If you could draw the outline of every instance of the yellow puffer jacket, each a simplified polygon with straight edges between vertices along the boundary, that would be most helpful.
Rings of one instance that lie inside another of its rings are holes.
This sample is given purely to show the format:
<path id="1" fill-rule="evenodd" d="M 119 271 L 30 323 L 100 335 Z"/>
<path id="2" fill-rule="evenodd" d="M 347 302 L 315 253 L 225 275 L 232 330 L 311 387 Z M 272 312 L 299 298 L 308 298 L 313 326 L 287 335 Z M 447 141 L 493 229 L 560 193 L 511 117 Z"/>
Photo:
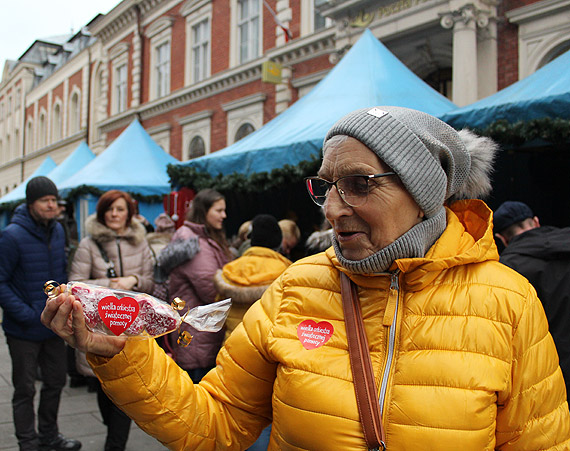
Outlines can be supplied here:
<path id="1" fill-rule="evenodd" d="M 217 271 L 214 277 L 214 285 L 218 293 L 218 300 L 231 298 L 232 304 L 225 323 L 227 339 L 242 320 L 245 313 L 255 301 L 259 300 L 263 294 L 275 279 L 280 276 L 291 263 L 291 261 L 279 253 L 266 247 L 252 246 L 246 250 L 242 256 L 228 263 L 221 269 Z"/>
<path id="2" fill-rule="evenodd" d="M 390 450 L 519 450 L 570 449 L 570 419 L 562 374 L 541 304 L 529 282 L 499 262 L 492 235 L 491 212 L 481 201 L 460 201 L 447 212 L 448 227 L 424 258 L 397 260 L 394 275 L 349 276 L 357 284 Z M 111 359 L 90 356 L 90 360 L 108 395 L 144 429 L 173 450 L 245 449 L 272 419 L 270 450 L 364 450 L 365 445 L 354 393 L 340 295 L 338 263 L 332 249 L 291 265 L 250 309 L 218 355 L 217 366 L 197 386 L 150 340 L 129 340 L 121 353 Z M 394 352 L 388 356 L 392 335 Z"/>

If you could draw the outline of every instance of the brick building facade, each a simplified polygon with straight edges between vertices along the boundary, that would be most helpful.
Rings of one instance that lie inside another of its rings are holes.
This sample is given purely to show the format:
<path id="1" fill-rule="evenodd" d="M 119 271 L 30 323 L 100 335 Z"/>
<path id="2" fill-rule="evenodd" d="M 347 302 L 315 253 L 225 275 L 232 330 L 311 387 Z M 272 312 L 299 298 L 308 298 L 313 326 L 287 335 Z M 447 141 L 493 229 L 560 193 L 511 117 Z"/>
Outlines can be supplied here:
<path id="1" fill-rule="evenodd" d="M 30 175 L 49 154 L 59 164 L 85 139 L 92 150 L 99 153 L 137 117 L 156 142 L 180 161 L 223 149 L 276 116 L 319 82 L 367 27 L 415 73 L 459 105 L 465 105 L 493 93 L 532 73 L 570 47 L 570 0 L 382 0 L 123 0 L 106 15 L 98 15 L 77 34 L 35 43 L 16 61 L 6 62 L 0 85 L 0 195 L 8 192 Z M 281 64 L 283 80 L 278 84 L 261 81 L 265 62 Z M 290 40 L 281 26 L 288 28 Z"/>

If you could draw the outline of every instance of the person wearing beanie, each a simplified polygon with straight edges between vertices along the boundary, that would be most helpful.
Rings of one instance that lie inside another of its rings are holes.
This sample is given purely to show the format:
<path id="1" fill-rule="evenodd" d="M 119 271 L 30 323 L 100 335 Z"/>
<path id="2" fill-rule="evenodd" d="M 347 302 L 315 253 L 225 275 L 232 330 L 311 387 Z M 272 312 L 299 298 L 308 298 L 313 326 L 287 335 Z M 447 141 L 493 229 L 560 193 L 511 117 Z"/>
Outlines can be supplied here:
<path id="1" fill-rule="evenodd" d="M 282 232 L 275 217 L 267 214 L 259 214 L 253 218 L 250 236 L 251 245 L 242 256 L 224 265 L 222 269 L 218 270 L 214 277 L 214 284 L 218 294 L 218 300 L 232 298 L 232 305 L 226 321 L 226 340 L 233 331 L 242 320 L 245 313 L 253 303 L 260 299 L 262 295 L 269 286 L 292 262 L 278 252 L 282 241 Z"/>
<path id="2" fill-rule="evenodd" d="M 65 342 L 41 323 L 40 317 L 45 304 L 44 283 L 50 279 L 63 283 L 67 282 L 64 228 L 56 219 L 59 214 L 57 187 L 48 177 L 39 176 L 31 179 L 26 186 L 26 202 L 15 209 L 11 222 L 0 235 L 0 305 L 3 310 L 2 325 L 12 361 L 12 384 L 14 389 L 12 404 L 14 427 L 20 450 L 78 450 L 82 446 L 79 441 L 66 438 L 59 433 L 57 419 L 62 389 L 65 385 L 67 373 L 67 354 Z M 36 391 L 35 383 L 38 370 L 42 376 L 39 405 L 37 412 L 37 425 L 34 399 Z"/>
<path id="3" fill-rule="evenodd" d="M 539 219 L 527 204 L 517 201 L 506 201 L 497 208 L 493 216 L 495 235 L 505 246 L 500 255 L 500 262 L 526 277 L 536 290 L 545 310 L 551 335 L 556 345 L 566 386 L 566 394 L 570 393 L 570 336 L 567 331 L 570 323 L 570 255 L 570 227 L 541 226 Z"/>
<path id="4" fill-rule="evenodd" d="M 42 321 L 71 343 L 90 352 L 90 362 L 111 397 L 162 442 L 173 448 L 246 449 L 269 422 L 273 425 L 268 449 L 496 450 L 561 449 L 570 448 L 570 417 L 563 378 L 543 307 L 528 280 L 500 263 L 493 235 L 492 212 L 480 198 L 491 191 L 490 176 L 497 147 L 493 141 L 467 130 L 457 131 L 431 115 L 408 108 L 381 106 L 357 110 L 337 120 L 324 138 L 322 163 L 317 175 L 305 181 L 311 199 L 322 208 L 333 230 L 332 247 L 291 264 L 249 309 L 218 355 L 217 365 L 197 387 L 182 378 L 179 371 L 152 341 L 96 340 L 74 316 L 81 311 L 80 304 L 65 294 L 47 302 Z M 73 308 L 73 335 L 64 327 Z"/>

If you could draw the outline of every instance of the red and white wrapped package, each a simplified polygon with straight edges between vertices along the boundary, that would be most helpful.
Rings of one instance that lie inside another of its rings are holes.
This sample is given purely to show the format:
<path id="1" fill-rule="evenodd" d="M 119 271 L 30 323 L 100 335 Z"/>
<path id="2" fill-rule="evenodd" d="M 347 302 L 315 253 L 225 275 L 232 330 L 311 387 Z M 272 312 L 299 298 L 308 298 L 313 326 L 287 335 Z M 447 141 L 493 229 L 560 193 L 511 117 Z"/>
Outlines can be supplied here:
<path id="1" fill-rule="evenodd" d="M 145 338 L 162 336 L 178 329 L 183 321 L 200 331 L 217 332 L 222 328 L 232 302 L 228 299 L 215 303 L 190 309 L 182 318 L 176 309 L 183 308 L 183 301 L 177 300 L 171 306 L 147 294 L 98 286 L 80 282 L 68 282 L 65 289 L 82 303 L 87 328 L 93 332 L 108 335 Z M 60 291 L 59 286 L 56 282 L 50 281 L 45 283 L 45 291 L 48 296 L 56 296 Z"/>

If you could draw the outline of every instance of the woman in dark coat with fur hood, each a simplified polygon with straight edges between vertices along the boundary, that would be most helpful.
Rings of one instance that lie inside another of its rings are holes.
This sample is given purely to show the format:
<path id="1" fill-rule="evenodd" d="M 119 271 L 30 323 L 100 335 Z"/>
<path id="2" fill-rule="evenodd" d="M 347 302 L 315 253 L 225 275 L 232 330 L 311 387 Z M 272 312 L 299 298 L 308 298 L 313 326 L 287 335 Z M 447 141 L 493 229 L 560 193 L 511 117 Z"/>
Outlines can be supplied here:
<path id="1" fill-rule="evenodd" d="M 213 283 L 214 274 L 233 258 L 226 239 L 222 223 L 226 217 L 226 207 L 225 198 L 215 190 L 206 189 L 199 192 L 193 200 L 185 222 L 175 233 L 170 244 L 163 249 L 158 259 L 161 267 L 169 276 L 169 299 L 178 297 L 185 301 L 185 309 L 180 313 L 184 314 L 188 309 L 215 302 L 217 293 Z M 215 366 L 215 359 L 224 339 L 224 330 L 215 333 L 198 331 L 184 323 L 180 330 L 186 330 L 194 337 L 190 346 L 184 348 L 172 343 L 173 357 L 180 367 L 187 371 L 195 383 L 199 382 L 208 371 Z M 176 339 L 170 335 L 168 339 Z"/>

